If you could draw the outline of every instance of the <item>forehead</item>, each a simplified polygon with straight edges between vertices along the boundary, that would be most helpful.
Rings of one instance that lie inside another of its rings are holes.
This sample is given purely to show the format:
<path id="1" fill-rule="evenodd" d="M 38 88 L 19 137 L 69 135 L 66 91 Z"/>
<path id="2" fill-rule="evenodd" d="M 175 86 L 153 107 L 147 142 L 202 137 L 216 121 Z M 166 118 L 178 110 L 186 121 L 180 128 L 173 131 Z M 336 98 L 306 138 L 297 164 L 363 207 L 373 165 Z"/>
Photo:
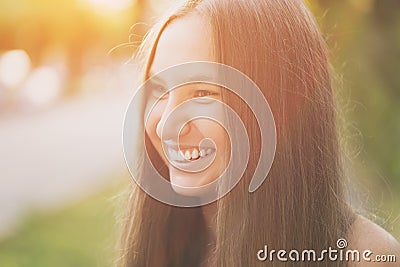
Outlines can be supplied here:
<path id="1" fill-rule="evenodd" d="M 215 61 L 213 57 L 213 48 L 211 34 L 211 28 L 206 20 L 198 14 L 190 14 L 172 21 L 163 31 L 157 44 L 154 57 L 151 68 L 153 74 L 171 66 L 183 63 L 195 61 Z"/>

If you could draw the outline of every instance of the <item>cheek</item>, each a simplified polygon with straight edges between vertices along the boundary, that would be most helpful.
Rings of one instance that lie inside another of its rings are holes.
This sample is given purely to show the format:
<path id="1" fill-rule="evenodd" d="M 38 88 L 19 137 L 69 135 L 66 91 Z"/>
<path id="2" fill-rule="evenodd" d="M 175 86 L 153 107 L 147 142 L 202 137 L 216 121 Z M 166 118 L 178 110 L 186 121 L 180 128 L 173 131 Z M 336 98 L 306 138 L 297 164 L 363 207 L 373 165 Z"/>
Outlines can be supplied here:
<path id="1" fill-rule="evenodd" d="M 149 114 L 149 115 L 146 122 L 145 120 L 145 130 L 150 139 L 150 140 L 156 148 L 157 149 L 159 149 L 160 140 L 156 132 L 157 126 L 161 118 L 163 109 L 162 105 L 158 104 L 154 107 L 154 108 Z"/>
<path id="2" fill-rule="evenodd" d="M 195 122 L 196 127 L 201 133 L 204 138 L 208 138 L 214 141 L 216 146 L 217 146 L 218 153 L 220 156 L 222 152 L 223 153 L 227 151 L 227 146 L 229 143 L 229 137 L 226 132 L 224 127 L 217 123 L 217 122 L 209 120 L 199 120 Z"/>

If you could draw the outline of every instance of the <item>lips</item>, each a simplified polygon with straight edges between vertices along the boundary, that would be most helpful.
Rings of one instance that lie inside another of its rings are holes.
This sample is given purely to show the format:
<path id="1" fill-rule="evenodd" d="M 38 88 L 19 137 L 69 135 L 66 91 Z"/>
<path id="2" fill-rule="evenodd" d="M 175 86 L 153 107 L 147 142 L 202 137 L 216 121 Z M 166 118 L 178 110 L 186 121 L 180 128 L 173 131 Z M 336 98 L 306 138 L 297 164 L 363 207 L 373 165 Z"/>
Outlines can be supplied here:
<path id="1" fill-rule="evenodd" d="M 175 144 L 171 143 L 164 142 L 164 150 L 170 163 L 175 167 L 184 171 L 193 172 L 197 172 L 201 171 L 205 169 L 212 163 L 215 158 L 216 153 L 216 149 L 209 147 L 203 147 L 199 148 L 198 146 L 182 145 L 179 146 Z"/>
<path id="2" fill-rule="evenodd" d="M 196 160 L 200 158 L 203 158 L 213 153 L 213 149 L 209 148 L 204 149 L 204 148 L 198 149 L 200 148 L 195 147 L 187 149 L 179 150 L 173 149 L 175 148 L 168 147 L 167 150 L 167 155 L 168 153 L 170 159 L 176 161 L 186 161 L 190 160 L 192 161 Z"/>

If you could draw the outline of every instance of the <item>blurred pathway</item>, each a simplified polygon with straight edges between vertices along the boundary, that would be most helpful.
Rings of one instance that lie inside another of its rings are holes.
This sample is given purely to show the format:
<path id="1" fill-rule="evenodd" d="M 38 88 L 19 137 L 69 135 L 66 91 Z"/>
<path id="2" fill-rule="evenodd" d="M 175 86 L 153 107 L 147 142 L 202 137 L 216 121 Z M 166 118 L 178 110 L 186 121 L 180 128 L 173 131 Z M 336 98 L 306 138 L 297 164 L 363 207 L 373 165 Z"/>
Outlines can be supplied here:
<path id="1" fill-rule="evenodd" d="M 49 110 L 31 115 L 24 114 L 19 117 L 0 120 L 0 236 L 18 224 L 21 215 L 30 209 L 42 209 L 55 208 L 84 197 L 88 194 L 105 187 L 114 174 L 122 172 L 125 167 L 122 149 L 122 127 L 124 113 L 133 91 L 117 91 L 113 92 L 109 90 L 100 94 L 62 102 Z"/>

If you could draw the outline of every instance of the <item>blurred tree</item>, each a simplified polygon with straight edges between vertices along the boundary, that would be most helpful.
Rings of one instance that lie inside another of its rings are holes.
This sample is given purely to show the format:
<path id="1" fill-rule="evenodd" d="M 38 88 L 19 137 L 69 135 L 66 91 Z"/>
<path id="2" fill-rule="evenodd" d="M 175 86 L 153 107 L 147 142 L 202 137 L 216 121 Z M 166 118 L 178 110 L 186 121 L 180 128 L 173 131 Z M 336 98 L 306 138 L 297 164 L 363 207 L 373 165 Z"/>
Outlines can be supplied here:
<path id="1" fill-rule="evenodd" d="M 354 152 L 353 156 L 361 152 L 357 160 L 364 163 L 365 168 L 369 169 L 370 178 L 377 186 L 375 191 L 380 191 L 381 187 L 387 187 L 386 183 L 400 191 L 400 143 L 396 141 L 400 136 L 400 77 L 398 73 L 400 62 L 400 10 L 400 2 L 396 0 L 379 1 L 375 0 L 358 0 L 344 1 L 320 0 L 310 2 L 310 6 L 317 16 L 318 21 L 327 37 L 328 46 L 332 49 L 331 59 L 338 73 L 342 79 L 342 86 L 340 95 L 349 99 L 340 99 L 345 104 L 344 111 L 351 126 L 357 127 L 361 135 L 355 134 L 354 143 L 363 143 L 363 147 Z M 353 138 L 351 132 L 349 139 Z"/>
<path id="2" fill-rule="evenodd" d="M 112 48 L 118 40 L 124 40 L 128 34 L 130 25 L 136 21 L 138 13 L 134 5 L 122 11 L 106 14 L 99 14 L 89 3 L 85 6 L 82 1 L 59 0 L 55 1 L 51 0 L 2 0 L 0 4 L 0 50 L 23 49 L 27 51 L 31 58 L 33 67 L 43 64 L 49 53 L 62 53 L 68 72 L 68 80 L 72 86 L 68 86 L 71 92 L 77 88 L 74 84 L 80 77 L 83 71 L 83 60 L 94 60 L 94 62 L 86 62 L 86 65 L 96 64 L 106 57 L 108 50 Z M 98 58 L 84 57 L 93 53 L 93 50 L 98 52 Z"/>

